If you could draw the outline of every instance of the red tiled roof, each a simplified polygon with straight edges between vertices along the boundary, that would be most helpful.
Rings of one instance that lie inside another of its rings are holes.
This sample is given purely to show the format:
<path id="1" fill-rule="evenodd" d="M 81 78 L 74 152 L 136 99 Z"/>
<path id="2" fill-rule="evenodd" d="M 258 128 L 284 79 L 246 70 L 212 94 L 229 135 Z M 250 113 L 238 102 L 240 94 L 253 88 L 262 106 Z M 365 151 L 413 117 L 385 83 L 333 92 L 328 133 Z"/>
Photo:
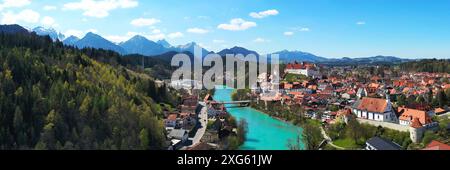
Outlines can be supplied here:
<path id="1" fill-rule="evenodd" d="M 293 64 L 289 64 L 285 67 L 288 69 L 313 69 L 314 67 L 314 65 L 313 64 L 305 63 L 295 63 Z"/>
<path id="2" fill-rule="evenodd" d="M 413 119 L 412 122 L 411 127 L 416 128 L 421 128 L 423 125 L 420 123 L 419 118 L 418 119 L 417 117 Z"/>
<path id="3" fill-rule="evenodd" d="M 170 114 L 167 119 L 172 121 L 176 121 L 177 117 L 177 114 Z"/>
<path id="4" fill-rule="evenodd" d="M 435 140 L 434 140 L 429 144 L 428 144 L 426 148 L 422 149 L 425 150 L 450 150 L 450 146 L 448 145 Z"/>
<path id="5" fill-rule="evenodd" d="M 370 112 L 383 113 L 386 109 L 387 105 L 387 101 L 385 99 L 381 99 L 375 98 L 364 97 L 360 103 L 357 108 L 359 110 L 365 110 Z"/>
<path id="6" fill-rule="evenodd" d="M 436 108 L 434 112 L 437 113 L 441 113 L 447 111 L 441 108 Z"/>
<path id="7" fill-rule="evenodd" d="M 443 85 L 443 89 L 450 89 L 450 84 L 445 84 L 447 85 Z"/>
<path id="8" fill-rule="evenodd" d="M 432 123 L 432 121 L 431 119 L 425 111 L 413 109 L 401 107 L 399 107 L 398 110 L 399 114 L 400 112 L 401 114 L 399 118 L 401 120 L 408 121 L 417 118 L 419 122 L 421 125 L 425 125 L 431 123 Z"/>

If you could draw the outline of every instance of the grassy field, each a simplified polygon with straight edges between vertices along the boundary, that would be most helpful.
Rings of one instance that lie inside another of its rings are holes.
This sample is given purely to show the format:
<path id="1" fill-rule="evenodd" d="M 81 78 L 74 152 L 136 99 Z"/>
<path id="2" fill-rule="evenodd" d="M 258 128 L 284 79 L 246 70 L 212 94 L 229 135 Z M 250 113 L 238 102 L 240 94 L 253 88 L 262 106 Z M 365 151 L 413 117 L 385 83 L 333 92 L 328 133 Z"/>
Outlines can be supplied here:
<path id="1" fill-rule="evenodd" d="M 333 141 L 333 145 L 334 143 L 337 147 L 338 146 L 348 149 L 359 149 L 363 147 L 355 143 L 353 139 L 347 138 L 344 139 L 340 139 Z"/>
<path id="2" fill-rule="evenodd" d="M 308 123 L 317 127 L 318 127 L 322 126 L 321 122 L 318 120 L 308 119 L 306 120 L 307 122 Z"/>

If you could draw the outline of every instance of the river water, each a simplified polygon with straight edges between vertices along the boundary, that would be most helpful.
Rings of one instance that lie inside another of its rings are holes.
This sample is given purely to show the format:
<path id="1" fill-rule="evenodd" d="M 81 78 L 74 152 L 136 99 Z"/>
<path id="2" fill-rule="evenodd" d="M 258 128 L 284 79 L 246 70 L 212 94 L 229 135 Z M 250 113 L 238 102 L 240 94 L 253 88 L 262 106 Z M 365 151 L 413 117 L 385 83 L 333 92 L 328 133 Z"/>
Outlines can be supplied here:
<path id="1" fill-rule="evenodd" d="M 263 113 L 251 108 L 227 108 L 228 112 L 233 116 L 239 121 L 245 119 L 248 123 L 248 129 L 247 140 L 241 148 L 243 150 L 289 150 L 288 143 L 289 139 L 295 140 L 300 133 L 302 129 L 292 124 L 271 117 Z M 216 88 L 214 98 L 217 101 L 232 101 L 231 95 L 234 90 L 230 89 Z"/>

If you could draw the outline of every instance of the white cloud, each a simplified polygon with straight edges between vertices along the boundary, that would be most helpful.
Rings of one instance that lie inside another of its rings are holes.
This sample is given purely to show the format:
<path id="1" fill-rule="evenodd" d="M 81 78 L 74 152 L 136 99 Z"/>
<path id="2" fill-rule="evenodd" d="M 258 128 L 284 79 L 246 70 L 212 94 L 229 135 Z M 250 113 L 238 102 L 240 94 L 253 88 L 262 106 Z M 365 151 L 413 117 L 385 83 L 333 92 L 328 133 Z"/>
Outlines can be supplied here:
<path id="1" fill-rule="evenodd" d="M 161 33 L 157 34 L 152 34 L 147 36 L 147 38 L 154 41 L 159 40 L 165 39 L 166 35 L 165 37 L 165 34 Z"/>
<path id="2" fill-rule="evenodd" d="M 161 30 L 159 29 L 153 29 L 152 32 L 152 34 L 160 34 L 161 32 Z"/>
<path id="3" fill-rule="evenodd" d="M 110 36 L 105 36 L 106 39 L 114 43 L 118 43 L 127 41 L 130 37 L 126 36 L 122 36 L 108 35 Z"/>
<path id="4" fill-rule="evenodd" d="M 66 30 L 64 34 L 67 36 L 72 36 L 72 35 L 77 37 L 80 38 L 85 34 L 84 31 L 71 29 L 70 30 Z"/>
<path id="5" fill-rule="evenodd" d="M 308 28 L 300 28 L 299 31 L 303 32 L 307 32 L 311 30 Z"/>
<path id="6" fill-rule="evenodd" d="M 0 5 L 0 10 L 2 10 L 4 8 L 21 7 L 27 6 L 27 5 L 31 4 L 31 0 L 3 0 L 3 1 Z"/>
<path id="7" fill-rule="evenodd" d="M 103 18 L 109 16 L 109 11 L 113 10 L 121 8 L 121 9 L 130 8 L 136 7 L 139 4 L 137 0 L 81 0 L 77 2 L 72 2 L 64 4 L 63 10 L 80 10 L 84 11 L 83 14 L 85 16 L 100 18 Z"/>
<path id="8" fill-rule="evenodd" d="M 225 42 L 225 40 L 213 40 L 213 44 L 214 43 L 220 44 Z"/>
<path id="9" fill-rule="evenodd" d="M 294 35 L 294 32 L 284 32 L 285 37 L 286 36 L 290 36 Z"/>
<path id="10" fill-rule="evenodd" d="M 47 5 L 42 8 L 46 11 L 56 10 L 58 8 L 55 6 Z"/>
<path id="11" fill-rule="evenodd" d="M 232 19 L 229 24 L 221 24 L 216 28 L 220 29 L 232 31 L 239 31 L 246 30 L 252 27 L 256 27 L 258 25 L 254 22 L 252 22 L 246 21 L 240 18 L 234 18 L 236 19 Z"/>
<path id="12" fill-rule="evenodd" d="M 360 25 L 365 25 L 367 23 L 364 21 L 359 21 L 355 24 Z"/>
<path id="13" fill-rule="evenodd" d="M 42 18 L 41 21 L 41 22 L 44 26 L 57 27 L 58 25 L 52 17 L 46 16 Z"/>
<path id="14" fill-rule="evenodd" d="M 150 26 L 160 22 L 160 20 L 153 18 L 140 18 L 132 20 L 130 24 L 137 27 Z"/>
<path id="15" fill-rule="evenodd" d="M 274 9 L 270 9 L 272 10 L 268 10 L 259 12 L 254 12 L 250 13 L 250 16 L 254 18 L 260 19 L 270 16 L 274 16 L 279 14 L 280 13 L 276 10 Z"/>
<path id="16" fill-rule="evenodd" d="M 184 36 L 183 33 L 179 32 L 174 32 L 176 33 L 171 33 L 167 36 L 172 39 L 179 38 L 183 37 Z"/>
<path id="17" fill-rule="evenodd" d="M 190 33 L 201 34 L 205 34 L 209 32 L 209 30 L 198 28 L 190 28 L 186 31 Z"/>
<path id="18" fill-rule="evenodd" d="M 86 32 L 98 33 L 98 30 L 96 29 L 90 29 L 86 30 Z"/>
<path id="19" fill-rule="evenodd" d="M 105 38 L 112 42 L 117 43 L 124 42 L 128 40 L 134 36 L 137 35 L 141 34 L 140 33 L 134 32 L 127 32 L 125 35 L 121 36 L 113 35 L 105 36 Z"/>
<path id="20" fill-rule="evenodd" d="M 306 27 L 291 27 L 290 30 L 302 32 L 307 32 L 311 31 L 310 28 Z"/>
<path id="21" fill-rule="evenodd" d="M 142 32 L 128 32 L 124 35 L 112 35 L 106 36 L 104 37 L 110 41 L 117 43 L 124 42 L 128 40 L 137 35 L 139 35 L 145 37 L 150 40 L 155 41 L 163 39 L 166 37 L 165 34 L 161 33 L 153 34 L 149 34 Z"/>
<path id="22" fill-rule="evenodd" d="M 207 45 L 202 43 L 198 43 L 199 46 L 205 48 L 206 49 L 210 49 L 211 47 Z"/>
<path id="23" fill-rule="evenodd" d="M 198 19 L 210 19 L 210 17 L 208 16 L 197 16 Z"/>
<path id="24" fill-rule="evenodd" d="M 257 39 L 253 40 L 253 42 L 258 43 L 263 43 L 270 42 L 270 40 L 268 40 L 261 38 L 255 38 Z"/>
<path id="25" fill-rule="evenodd" d="M 17 13 L 17 14 L 10 11 L 5 13 L 2 13 L 2 18 L 1 23 L 4 24 L 16 24 L 20 22 L 31 23 L 38 23 L 40 18 L 40 14 L 32 10 L 28 9 L 27 9 Z"/>

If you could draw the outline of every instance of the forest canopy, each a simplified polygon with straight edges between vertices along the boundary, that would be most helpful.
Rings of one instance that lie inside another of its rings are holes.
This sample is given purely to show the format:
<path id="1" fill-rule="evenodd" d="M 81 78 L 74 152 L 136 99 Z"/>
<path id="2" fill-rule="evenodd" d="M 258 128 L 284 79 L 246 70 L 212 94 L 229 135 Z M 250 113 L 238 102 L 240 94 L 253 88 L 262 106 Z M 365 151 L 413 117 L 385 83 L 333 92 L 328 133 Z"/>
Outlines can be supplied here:
<path id="1" fill-rule="evenodd" d="M 172 95 L 168 94 L 166 87 L 157 86 L 151 78 L 140 76 L 125 67 L 120 55 L 110 51 L 90 49 L 81 50 L 65 46 L 60 42 L 54 42 L 48 37 L 42 37 L 31 34 L 0 34 L 0 149 L 122 149 L 163 149 L 166 138 L 162 120 L 162 112 L 158 102 L 174 103 Z"/>

